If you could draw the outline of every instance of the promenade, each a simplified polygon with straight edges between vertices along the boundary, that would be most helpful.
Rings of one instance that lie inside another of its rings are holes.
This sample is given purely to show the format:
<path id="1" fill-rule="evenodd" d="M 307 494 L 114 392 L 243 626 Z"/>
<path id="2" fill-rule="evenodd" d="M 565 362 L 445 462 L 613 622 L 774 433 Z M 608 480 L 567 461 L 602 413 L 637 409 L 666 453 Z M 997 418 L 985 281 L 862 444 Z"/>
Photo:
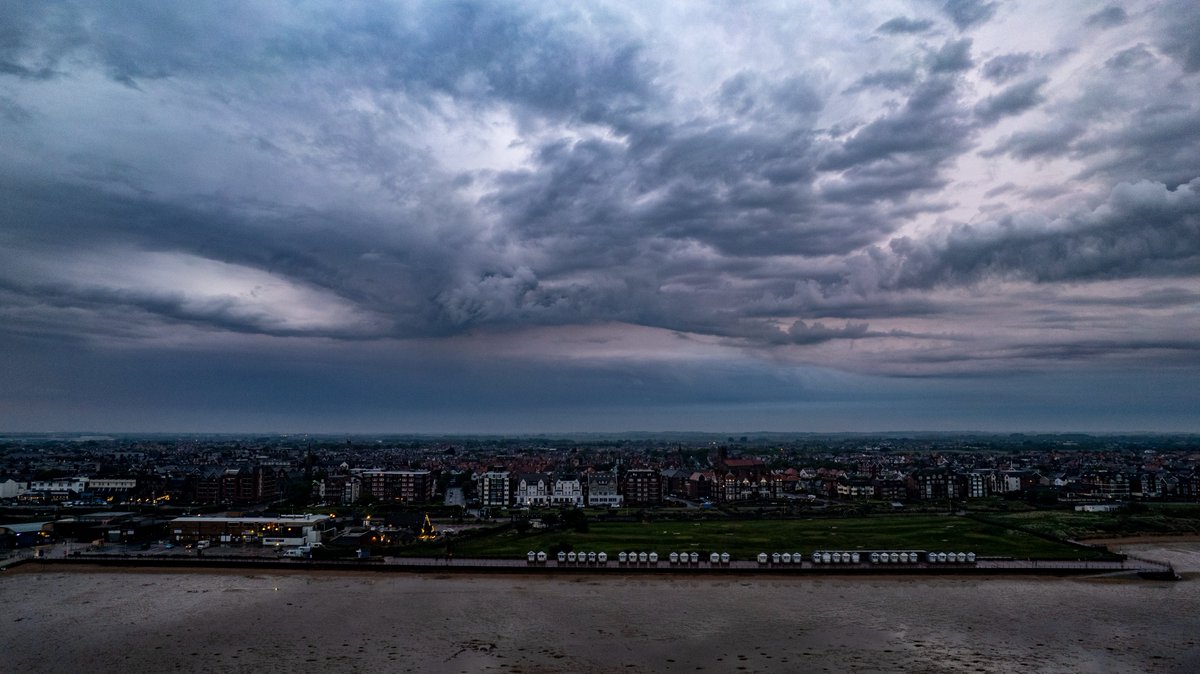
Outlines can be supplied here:
<path id="1" fill-rule="evenodd" d="M 1151 559 L 1130 557 L 1122 560 L 1031 560 L 982 558 L 972 563 L 820 563 L 805 560 L 798 563 L 762 563 L 751 560 L 732 560 L 727 563 L 672 563 L 662 560 L 658 562 L 621 563 L 611 559 L 606 563 L 562 562 L 552 559 L 542 563 L 531 563 L 524 559 L 420 557 L 397 557 L 387 556 L 348 560 L 329 560 L 276 557 L 272 555 L 235 553 L 263 553 L 262 549 L 208 549 L 202 554 L 173 554 L 61 549 L 47 549 L 40 558 L 26 553 L 0 561 L 0 568 L 26 563 L 58 567 L 93 565 L 125 567 L 188 568 L 240 568 L 400 572 L 558 574 L 640 574 L 771 575 L 807 576 L 828 575 L 1009 575 L 1086 576 L 1139 575 L 1143 577 L 1167 578 L 1176 576 L 1169 564 Z"/>

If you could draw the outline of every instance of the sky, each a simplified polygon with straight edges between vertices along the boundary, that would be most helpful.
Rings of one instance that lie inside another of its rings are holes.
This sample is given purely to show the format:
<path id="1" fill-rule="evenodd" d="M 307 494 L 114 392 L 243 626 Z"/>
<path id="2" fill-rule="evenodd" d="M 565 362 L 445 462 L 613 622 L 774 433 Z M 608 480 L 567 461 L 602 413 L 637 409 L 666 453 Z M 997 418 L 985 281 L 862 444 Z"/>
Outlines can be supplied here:
<path id="1" fill-rule="evenodd" d="M 1147 2 L 939 0 L 860 2 L 200 2 L 0 2 L 0 431 L 356 432 L 483 433 L 598 431 L 1200 431 L 1200 3 L 1189 0 Z"/>

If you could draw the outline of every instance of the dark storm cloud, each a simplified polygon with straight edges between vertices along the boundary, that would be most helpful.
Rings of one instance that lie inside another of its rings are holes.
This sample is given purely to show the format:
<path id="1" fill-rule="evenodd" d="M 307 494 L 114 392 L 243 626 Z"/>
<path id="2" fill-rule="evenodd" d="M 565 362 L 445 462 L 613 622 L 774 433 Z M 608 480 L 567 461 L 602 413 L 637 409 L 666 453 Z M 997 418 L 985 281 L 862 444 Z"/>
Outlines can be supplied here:
<path id="1" fill-rule="evenodd" d="M 165 3 L 7 3 L 0 12 L 0 340 L 93 353 L 112 380 L 131 373 L 152 342 L 156 390 L 171 397 L 170 369 L 196 374 L 217 359 L 217 380 L 247 387 L 239 402 L 317 410 L 335 394 L 368 408 L 376 397 L 435 411 L 470 403 L 508 411 L 565 397 L 582 407 L 602 406 L 634 390 L 654 405 L 793 400 L 791 379 L 702 373 L 711 362 L 742 372 L 796 372 L 797 363 L 886 376 L 947 376 L 1113 358 L 1168 366 L 1188 351 L 1188 288 L 1197 272 L 1198 102 L 1192 82 L 1195 10 L 1186 2 L 1055 11 L 1048 27 L 1011 39 L 1006 31 L 1046 19 L 1037 6 L 937 0 L 947 18 L 845 5 L 691 9 L 684 5 L 433 2 L 319 5 L 227 2 L 180 9 Z M 46 378 L 71 382 L 42 357 Z M 365 385 L 339 385 L 344 366 Z M 729 380 L 744 390 L 708 395 Z M 509 347 L 521 355 L 493 368 Z M 176 392 L 179 409 L 199 402 Z M 860 399 L 882 379 L 851 391 Z"/>
<path id="2" fill-rule="evenodd" d="M 992 124 L 1004 117 L 1020 114 L 1046 100 L 1040 89 L 1049 81 L 1047 77 L 1037 77 L 1010 86 L 993 96 L 979 102 L 975 107 L 976 116 L 986 124 Z"/>
<path id="3" fill-rule="evenodd" d="M 450 3 L 422 2 L 408 7 L 409 14 L 384 5 L 349 8 L 338 12 L 304 11 L 286 21 L 273 21 L 271 8 L 236 2 L 211 3 L 184 14 L 158 2 L 127 2 L 98 13 L 86 4 L 24 5 L 11 11 L 24 27 L 9 29 L 21 38 L 6 41 L 4 62 L 24 76 L 71 67 L 71 58 L 94 59 L 115 80 L 135 87 L 138 81 L 176 77 L 219 78 L 229 74 L 271 76 L 294 68 L 351 72 L 356 83 L 407 91 L 418 96 L 433 92 L 451 92 L 460 97 L 512 99 L 539 111 L 598 118 L 611 114 L 633 99 L 643 101 L 651 94 L 638 44 L 628 42 L 596 44 L 569 22 L 549 22 L 516 5 L 461 1 Z M 261 34 L 242 28 L 250 25 L 267 27 Z"/>
<path id="4" fill-rule="evenodd" d="M 933 21 L 926 19 L 917 19 L 901 16 L 897 16 L 880 25 L 876 30 L 879 32 L 895 34 L 921 33 L 927 31 L 933 26 Z"/>
<path id="5" fill-rule="evenodd" d="M 998 3 L 984 0 L 947 0 L 942 8 L 945 13 L 961 31 L 987 21 L 992 18 L 995 13 Z"/>
<path id="6" fill-rule="evenodd" d="M 1058 298 L 1058 302 L 1065 305 L 1096 306 L 1121 306 L 1152 309 L 1178 309 L 1190 306 L 1200 306 L 1200 291 L 1181 287 L 1168 287 L 1160 289 L 1123 296 L 1109 295 L 1101 297 L 1074 297 Z"/>
<path id="7" fill-rule="evenodd" d="M 1027 53 L 1014 53 L 993 57 L 984 63 L 982 72 L 985 77 L 997 82 L 1004 82 L 1025 73 L 1034 60 L 1034 55 Z"/>
<path id="8" fill-rule="evenodd" d="M 1120 126 L 1093 134 L 1076 142 L 1072 148 L 1077 156 L 1095 158 L 1086 170 L 1084 175 L 1103 174 L 1114 176 L 1136 175 L 1160 182 L 1172 187 L 1189 182 L 1196 177 L 1196 168 L 1200 164 L 1200 104 L 1194 102 L 1178 103 L 1165 102 L 1146 106 L 1138 110 Z"/>
<path id="9" fill-rule="evenodd" d="M 369 311 L 406 316 L 395 328 L 376 327 L 375 336 L 434 334 L 446 330 L 431 299 L 446 282 L 451 261 L 463 251 L 439 245 L 414 250 L 401 239 L 394 248 L 363 230 L 347 226 L 348 213 L 335 216 L 291 210 L 252 218 L 207 204 L 166 204 L 150 197 L 120 196 L 76 186 L 37 187 L 13 181 L 0 208 L 5 220 L 14 224 L 6 231 L 43 250 L 67 239 L 82 249 L 118 246 L 144 250 L 175 251 L 266 272 L 336 294 Z M 116 306 L 137 307 L 166 319 L 209 324 L 212 328 L 251 332 L 256 325 L 269 334 L 295 332 L 271 327 L 266 318 L 229 320 L 225 306 L 214 305 L 188 313 L 179 308 L 179 299 L 133 290 L 82 289 L 58 286 L 52 288 L 53 304 L 92 307 L 105 302 Z M 359 338 L 372 334 L 351 326 L 346 331 L 324 330 L 325 336 Z M 362 252 L 373 247 L 388 252 L 380 260 L 362 260 Z M 389 281 L 386 291 L 377 285 L 384 276 Z M 28 288 L 27 293 L 47 292 L 47 288 Z M 276 234 L 281 226 L 289 233 L 283 238 Z"/>
<path id="10" fill-rule="evenodd" d="M 1139 44 L 1132 47 L 1120 51 L 1105 62 L 1105 66 L 1114 70 L 1127 70 L 1147 65 L 1157 60 L 1153 53 L 1148 49 L 1145 44 Z"/>
<path id="11" fill-rule="evenodd" d="M 790 326 L 787 333 L 792 343 L 801 344 L 812 344 L 835 339 L 860 338 L 868 335 L 868 323 L 848 323 L 841 328 L 829 327 L 820 322 L 815 322 L 810 325 L 798 320 Z"/>
<path id="12" fill-rule="evenodd" d="M 1069 124 L 1051 127 L 1039 130 L 1016 132 L 1001 140 L 995 147 L 983 152 L 984 156 L 994 156 L 1006 153 L 1023 160 L 1045 156 L 1065 155 L 1071 148 L 1072 142 L 1079 138 L 1086 128 L 1080 124 Z"/>
<path id="13" fill-rule="evenodd" d="M 1088 16 L 1084 22 L 1088 25 L 1098 26 L 1102 28 L 1109 28 L 1121 25 L 1128 20 L 1128 15 L 1122 7 L 1117 5 L 1109 5 L 1101 10 Z"/>
<path id="14" fill-rule="evenodd" d="M 572 30 L 570 21 L 547 22 L 520 6 L 418 4 L 411 16 L 381 8 L 334 12 L 319 23 L 292 20 L 273 27 L 262 41 L 240 33 L 218 47 L 204 36 L 223 18 L 218 10 L 182 18 L 163 8 L 126 9 L 91 20 L 69 5 L 59 18 L 77 39 L 52 46 L 38 62 L 68 68 L 80 56 L 97 60 L 111 78 L 129 85 L 160 78 L 212 78 L 237 71 L 287 77 L 290 72 L 352 71 L 352 84 L 397 89 L 421 102 L 432 92 L 445 92 L 464 102 L 511 101 L 520 120 L 531 115 L 565 115 L 617 129 L 621 140 L 549 141 L 535 148 L 533 169 L 459 177 L 491 182 L 484 200 L 504 225 L 500 239 L 467 247 L 374 236 L 387 227 L 362 214 L 277 209 L 271 204 L 214 207 L 204 203 L 165 203 L 138 187 L 137 173 L 113 177 L 108 167 L 99 167 L 100 184 L 127 186 L 142 198 L 86 191 L 27 205 L 21 217 L 42 227 L 40 237 L 72 221 L 65 212 L 89 212 L 97 242 L 178 251 L 267 272 L 332 294 L 371 314 L 400 318 L 365 330 L 375 336 L 439 335 L 490 325 L 547 324 L 623 320 L 725 336 L 738 332 L 739 311 L 714 320 L 710 307 L 685 301 L 662 307 L 654 289 L 673 282 L 670 259 L 679 245 L 697 242 L 727 257 L 843 254 L 880 240 L 896 226 L 876 204 L 900 202 L 943 185 L 942 166 L 968 145 L 966 119 L 955 98 L 953 82 L 931 80 L 917 87 L 903 110 L 868 124 L 842 143 L 817 145 L 810 125 L 825 103 L 804 75 L 773 80 L 747 70 L 725 79 L 714 101 L 741 124 L 715 119 L 672 125 L 649 122 L 642 111 L 659 95 L 651 84 L 657 73 L 635 39 L 598 42 Z M 381 128 L 347 126 L 318 130 L 321 147 L 339 162 L 370 170 L 398 194 L 414 189 L 405 169 L 414 150 L 386 142 Z M 199 310 L 167 298 L 103 289 L 75 295 L 78 306 L 121 306 L 163 318 L 235 331 L 291 332 L 215 305 Z M 948 74 L 970 66 L 970 39 L 947 43 L 931 60 L 931 70 Z M 514 242 L 545 258 L 534 265 L 490 258 L 495 249 Z M 817 193 L 811 187 L 822 170 L 840 172 Z M 231 11 L 248 23 L 262 22 L 250 6 Z M 256 145 L 277 154 L 282 143 L 258 135 Z M 600 282 L 601 272 L 620 267 L 622 282 Z M 475 224 L 448 226 L 471 240 Z M 723 293 L 714 298 L 718 307 L 744 298 Z M 912 202 L 905 217 L 930 207 Z M 59 287 L 56 304 L 75 291 Z M 345 336 L 358 339 L 364 330 L 355 326 Z M 338 337 L 336 330 L 319 329 L 315 334 Z M 428 224 L 430 211 L 411 214 Z M 804 343 L 822 333 L 809 328 Z M 57 236 L 73 236 L 74 224 Z M 425 180 L 438 189 L 436 175 Z"/>
<path id="15" fill-rule="evenodd" d="M 969 52 L 973 41 L 969 38 L 964 38 L 959 40 L 947 42 L 940 50 L 930 56 L 930 68 L 932 72 L 939 73 L 955 72 L 969 69 L 974 65 Z"/>
<path id="16" fill-rule="evenodd" d="M 916 82 L 916 73 L 910 70 L 891 70 L 874 71 L 863 76 L 851 87 L 846 92 L 851 93 L 874 87 L 890 90 L 900 90 Z"/>
<path id="17" fill-rule="evenodd" d="M 1125 341 L 1111 340 L 1092 340 L 1084 339 L 1062 344 L 1049 344 L 1041 343 L 1017 345 L 1003 355 L 1027 360 L 1048 360 L 1057 362 L 1087 360 L 1117 357 L 1134 354 L 1145 351 L 1161 351 L 1181 353 L 1184 362 L 1195 362 L 1200 360 L 1200 339 L 1159 340 L 1145 339 L 1134 339 Z"/>
<path id="18" fill-rule="evenodd" d="M 836 202 L 868 204 L 883 200 L 897 201 L 945 185 L 944 165 L 969 147 L 974 130 L 959 98 L 956 80 L 941 77 L 928 80 L 914 90 L 901 109 L 869 122 L 826 155 L 819 166 L 822 171 L 839 171 L 839 179 L 826 183 L 821 194 Z"/>
<path id="19" fill-rule="evenodd" d="M 892 240 L 891 248 L 900 257 L 895 282 L 902 287 L 929 287 L 933 285 L 977 282 L 987 278 L 1023 278 L 1041 282 L 1095 279 L 1117 279 L 1135 276 L 1180 276 L 1200 273 L 1200 179 L 1172 190 L 1155 183 L 1123 184 L 1114 189 L 1107 202 L 1092 210 L 1075 213 L 1051 222 L 1034 216 L 1010 216 L 982 225 L 960 225 L 939 241 Z"/>
<path id="20" fill-rule="evenodd" d="M 1175 58 L 1186 73 L 1194 73 L 1200 70 L 1200 6 L 1188 0 L 1173 0 L 1163 4 L 1159 17 L 1163 25 L 1163 34 L 1161 45 L 1163 52 Z"/>

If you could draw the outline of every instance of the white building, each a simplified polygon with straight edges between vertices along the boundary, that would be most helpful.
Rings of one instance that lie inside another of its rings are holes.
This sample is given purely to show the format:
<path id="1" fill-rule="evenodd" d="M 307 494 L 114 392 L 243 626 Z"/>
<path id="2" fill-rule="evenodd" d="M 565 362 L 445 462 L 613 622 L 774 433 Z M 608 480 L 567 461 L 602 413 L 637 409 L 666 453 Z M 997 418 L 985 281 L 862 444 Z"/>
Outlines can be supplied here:
<path id="1" fill-rule="evenodd" d="M 493 506 L 506 507 L 511 504 L 510 475 L 508 471 L 492 469 L 482 474 L 478 479 L 478 493 L 481 503 L 484 507 Z"/>
<path id="2" fill-rule="evenodd" d="M 515 503 L 520 506 L 544 506 L 549 504 L 552 486 L 548 475 L 537 473 L 533 474 L 522 474 L 517 479 L 515 493 Z"/>
<path id="3" fill-rule="evenodd" d="M 30 492 L 74 492 L 78 494 L 89 493 L 100 495 L 122 495 L 135 489 L 138 481 L 134 478 L 95 478 L 83 476 L 66 478 L 59 478 L 47 480 L 37 480 L 24 483 L 17 483 L 18 495 Z M 1 491 L 0 498 L 10 498 Z"/>
<path id="4" fill-rule="evenodd" d="M 578 507 L 584 505 L 584 496 L 582 483 L 576 474 L 569 476 L 560 476 L 554 480 L 553 488 L 550 499 L 551 505 L 562 507 Z"/>

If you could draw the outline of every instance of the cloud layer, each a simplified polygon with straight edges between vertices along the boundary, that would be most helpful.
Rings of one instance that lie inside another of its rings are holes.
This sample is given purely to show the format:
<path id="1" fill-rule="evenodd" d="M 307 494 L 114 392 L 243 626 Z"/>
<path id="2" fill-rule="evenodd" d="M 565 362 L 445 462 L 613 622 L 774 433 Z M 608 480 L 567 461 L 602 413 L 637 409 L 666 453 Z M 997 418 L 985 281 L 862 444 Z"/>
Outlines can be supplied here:
<path id="1" fill-rule="evenodd" d="M 562 359 L 589 363 L 582 372 L 651 372 L 663 398 L 693 399 L 668 371 L 716 364 L 854 373 L 864 390 L 903 378 L 993 378 L 1001 373 L 1176 372 L 1200 367 L 1200 34 L 1200 9 L 1188 2 L 1054 5 L 950 0 L 872 5 L 769 2 L 707 7 L 683 3 L 532 3 L 444 2 L 350 5 L 231 2 L 184 9 L 160 3 L 6 3 L 0 10 L 0 338 L 26 354 L 72 342 L 98 359 L 139 352 L 200 369 L 212 353 L 250 354 L 265 341 L 307 360 L 370 344 L 401 377 L 434 349 L 466 388 L 489 359 L 513 358 L 537 378 Z M 31 416 L 29 399 L 13 394 L 0 427 L 46 423 L 62 412 Z M 785 387 L 766 385 L 771 400 L 790 400 Z"/>

